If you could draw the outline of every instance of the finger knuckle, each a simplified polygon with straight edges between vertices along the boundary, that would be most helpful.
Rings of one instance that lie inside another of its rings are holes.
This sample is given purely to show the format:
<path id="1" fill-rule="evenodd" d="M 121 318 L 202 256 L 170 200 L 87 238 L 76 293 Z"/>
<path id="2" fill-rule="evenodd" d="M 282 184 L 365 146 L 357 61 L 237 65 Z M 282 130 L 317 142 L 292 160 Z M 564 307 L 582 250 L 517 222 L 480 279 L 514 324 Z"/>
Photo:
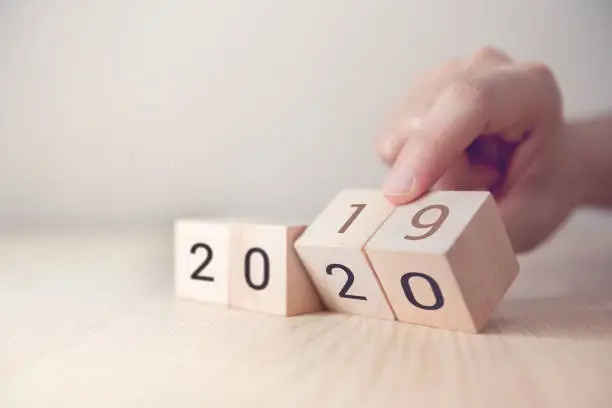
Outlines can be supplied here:
<path id="1" fill-rule="evenodd" d="M 464 106 L 479 107 L 484 107 L 490 99 L 488 87 L 484 84 L 475 80 L 471 80 L 455 83 L 450 85 L 446 92 L 447 96 L 459 103 L 466 105 Z"/>
<path id="2" fill-rule="evenodd" d="M 481 47 L 474 52 L 472 59 L 477 60 L 490 60 L 507 61 L 511 61 L 507 54 L 500 49 L 496 47 L 490 45 L 486 45 Z"/>
<path id="3" fill-rule="evenodd" d="M 540 62 L 527 62 L 529 63 L 524 63 L 522 67 L 525 71 L 533 76 L 549 81 L 554 80 L 554 75 L 551 68 L 547 64 Z"/>
<path id="4" fill-rule="evenodd" d="M 522 64 L 521 67 L 533 81 L 536 86 L 540 89 L 542 94 L 547 98 L 549 109 L 546 111 L 554 113 L 557 116 L 562 114 L 562 96 L 555 76 L 550 66 L 541 62 L 530 62 Z"/>
<path id="5" fill-rule="evenodd" d="M 395 160 L 397 153 L 397 149 L 394 142 L 392 138 L 378 138 L 375 143 L 375 149 L 379 157 L 388 165 L 392 165 Z"/>

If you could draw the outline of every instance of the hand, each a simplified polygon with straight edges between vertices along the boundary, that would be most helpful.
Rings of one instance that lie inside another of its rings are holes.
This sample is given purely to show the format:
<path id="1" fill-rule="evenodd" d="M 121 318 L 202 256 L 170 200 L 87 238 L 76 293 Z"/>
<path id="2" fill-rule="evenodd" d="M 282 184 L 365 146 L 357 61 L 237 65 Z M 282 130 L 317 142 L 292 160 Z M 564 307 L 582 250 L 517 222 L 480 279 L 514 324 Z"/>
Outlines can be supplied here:
<path id="1" fill-rule="evenodd" d="M 376 139 L 377 152 L 391 168 L 382 189 L 390 201 L 398 205 L 411 202 L 430 190 L 487 190 L 492 192 L 498 204 L 515 251 L 522 252 L 533 249 L 550 235 L 568 216 L 576 204 L 579 184 L 577 162 L 571 155 L 571 145 L 575 138 L 568 137 L 563 119 L 561 94 L 553 74 L 547 66 L 539 63 L 516 63 L 500 50 L 486 47 L 466 59 L 451 61 L 419 78 L 393 117 L 387 131 Z"/>

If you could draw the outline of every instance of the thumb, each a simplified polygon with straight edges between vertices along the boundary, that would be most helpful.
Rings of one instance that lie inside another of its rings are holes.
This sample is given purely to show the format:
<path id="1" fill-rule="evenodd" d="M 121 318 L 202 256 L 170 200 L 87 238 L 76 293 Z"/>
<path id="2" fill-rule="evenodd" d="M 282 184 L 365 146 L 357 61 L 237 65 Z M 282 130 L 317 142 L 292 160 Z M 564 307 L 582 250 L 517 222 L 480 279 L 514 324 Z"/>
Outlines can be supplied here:
<path id="1" fill-rule="evenodd" d="M 394 204 L 399 205 L 407 203 L 416 199 L 429 190 L 452 165 L 458 155 L 462 154 L 467 148 L 482 132 L 486 123 L 486 112 L 479 90 L 467 84 L 461 84 L 450 88 L 441 95 L 431 109 L 421 128 L 413 132 L 407 138 L 405 143 L 397 157 L 382 187 L 383 193 Z"/>

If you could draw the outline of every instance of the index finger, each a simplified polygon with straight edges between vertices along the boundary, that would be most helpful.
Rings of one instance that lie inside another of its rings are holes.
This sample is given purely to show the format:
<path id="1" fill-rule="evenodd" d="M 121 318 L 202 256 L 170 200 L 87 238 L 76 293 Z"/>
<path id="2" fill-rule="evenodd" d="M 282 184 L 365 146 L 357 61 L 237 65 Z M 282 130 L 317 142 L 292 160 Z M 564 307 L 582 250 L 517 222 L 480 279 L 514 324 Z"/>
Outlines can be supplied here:
<path id="1" fill-rule="evenodd" d="M 452 164 L 458 155 L 462 154 L 474 140 L 482 134 L 493 133 L 503 134 L 504 129 L 519 125 L 526 126 L 536 125 L 540 118 L 558 111 L 554 82 L 549 80 L 541 65 L 525 65 L 499 68 L 488 75 L 461 82 L 448 87 L 438 98 L 424 120 L 421 129 L 412 130 L 410 135 L 405 136 L 406 141 L 395 161 L 382 188 L 384 193 L 391 202 L 398 205 L 412 201 L 428 191 Z"/>

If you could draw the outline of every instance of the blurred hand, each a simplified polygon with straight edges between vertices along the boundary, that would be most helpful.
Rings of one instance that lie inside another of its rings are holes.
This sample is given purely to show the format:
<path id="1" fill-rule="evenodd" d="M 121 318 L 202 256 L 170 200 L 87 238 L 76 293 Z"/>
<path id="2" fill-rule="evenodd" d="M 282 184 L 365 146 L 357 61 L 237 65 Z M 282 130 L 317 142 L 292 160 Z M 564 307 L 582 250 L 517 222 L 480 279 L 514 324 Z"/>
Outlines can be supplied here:
<path id="1" fill-rule="evenodd" d="M 545 65 L 538 63 L 518 63 L 499 50 L 487 46 L 465 59 L 451 61 L 419 78 L 392 118 L 387 130 L 376 139 L 377 152 L 391 168 L 382 189 L 390 201 L 398 205 L 411 202 L 430 190 L 487 190 L 492 192 L 498 204 L 515 251 L 521 252 L 533 249 L 550 235 L 567 217 L 576 204 L 578 192 L 573 190 L 581 183 L 573 180 L 578 173 L 569 146 L 570 142 L 563 119 L 561 94 L 553 74 Z"/>

